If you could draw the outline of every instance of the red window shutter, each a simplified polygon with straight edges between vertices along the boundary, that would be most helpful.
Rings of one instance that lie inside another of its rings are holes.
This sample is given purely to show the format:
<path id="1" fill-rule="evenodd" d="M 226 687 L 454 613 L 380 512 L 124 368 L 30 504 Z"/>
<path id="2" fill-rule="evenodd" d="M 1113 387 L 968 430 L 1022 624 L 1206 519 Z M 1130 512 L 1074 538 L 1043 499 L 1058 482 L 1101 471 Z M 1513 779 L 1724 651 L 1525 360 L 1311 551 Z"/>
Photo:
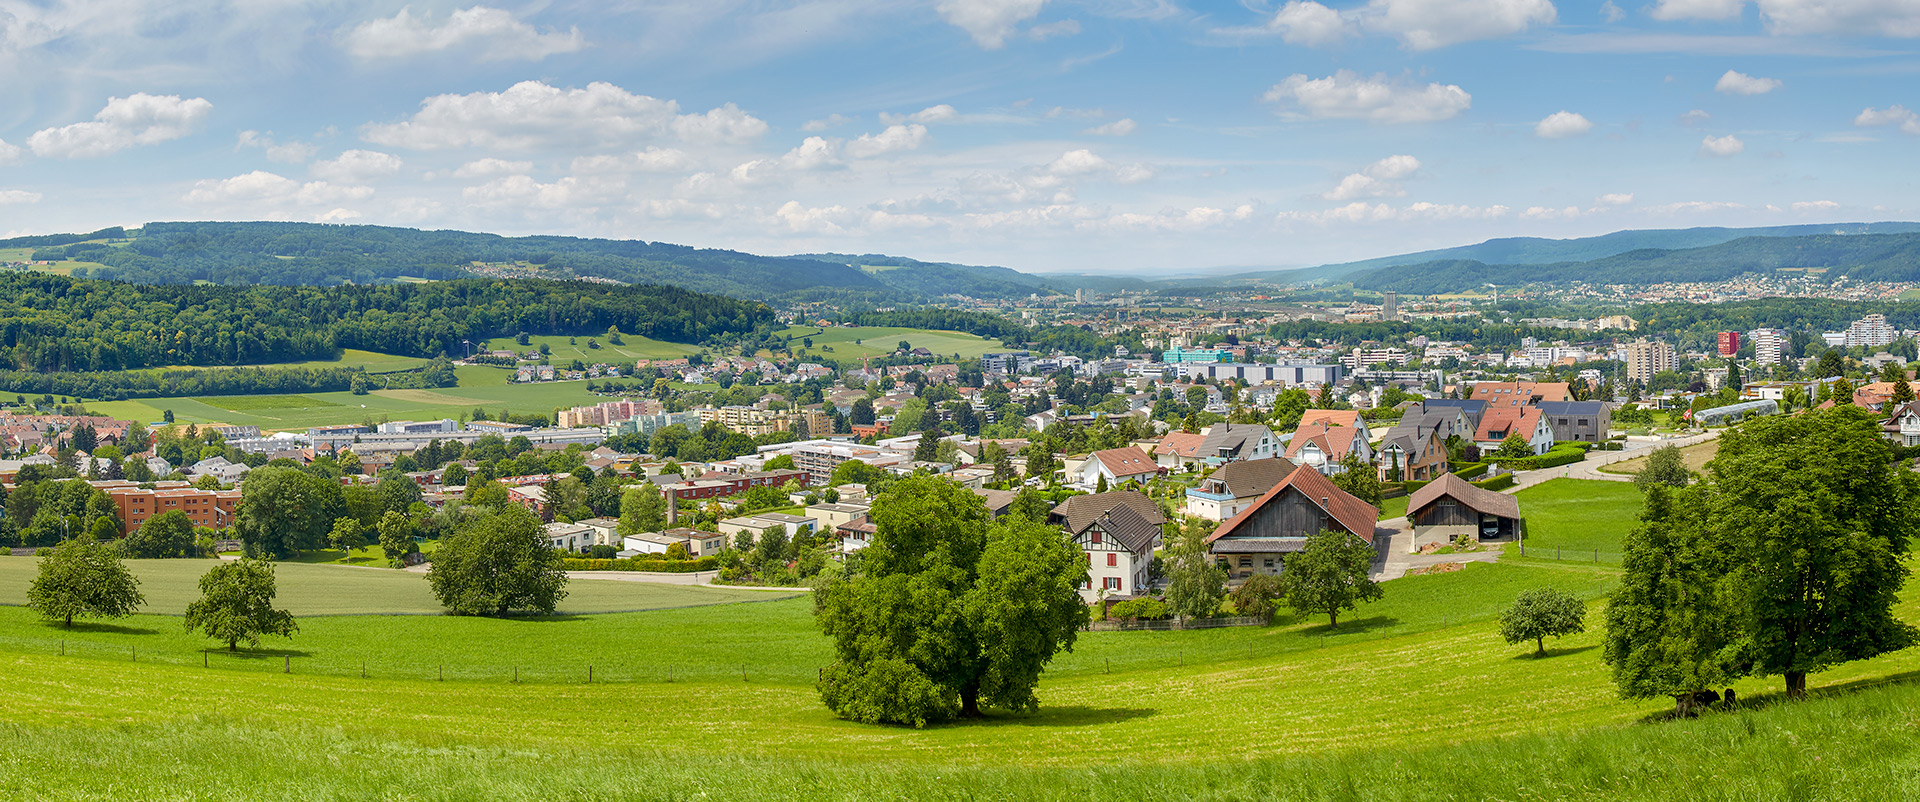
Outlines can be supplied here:
<path id="1" fill-rule="evenodd" d="M 1095 544 L 1099 544 L 1103 543 L 1103 533 L 1097 530 L 1091 533 L 1091 542 Z"/>
<path id="2" fill-rule="evenodd" d="M 1107 553 L 1107 564 L 1109 567 L 1113 567 L 1117 565 L 1117 555 L 1113 553 Z"/>

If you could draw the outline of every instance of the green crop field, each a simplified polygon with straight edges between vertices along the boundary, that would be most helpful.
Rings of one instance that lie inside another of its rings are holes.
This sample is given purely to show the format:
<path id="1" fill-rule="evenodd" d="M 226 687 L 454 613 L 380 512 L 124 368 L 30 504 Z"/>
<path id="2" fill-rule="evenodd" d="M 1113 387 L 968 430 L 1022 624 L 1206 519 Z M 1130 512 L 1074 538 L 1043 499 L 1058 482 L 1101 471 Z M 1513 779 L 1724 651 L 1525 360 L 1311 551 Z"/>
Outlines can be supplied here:
<path id="1" fill-rule="evenodd" d="M 473 365 L 456 369 L 461 386 L 435 389 L 375 390 L 364 396 L 347 392 L 147 399 L 88 403 L 88 409 L 98 414 L 149 422 L 161 420 L 165 410 L 172 410 L 178 423 L 256 425 L 267 431 L 298 430 L 323 424 L 356 423 L 364 419 L 423 420 L 460 417 L 482 407 L 491 414 L 503 409 L 518 413 L 550 413 L 553 409 L 598 403 L 608 398 L 587 392 L 584 381 L 510 384 L 511 371 Z"/>
<path id="2" fill-rule="evenodd" d="M 1525 539 L 1528 551 L 1560 548 L 1571 552 L 1599 550 L 1603 560 L 1610 551 L 1617 562 L 1623 537 L 1637 524 L 1643 497 L 1632 483 L 1617 481 L 1567 479 L 1562 477 L 1516 492 L 1526 527 Z"/>
<path id="3" fill-rule="evenodd" d="M 1719 447 L 1719 439 L 1714 439 L 1680 448 L 1683 463 L 1689 470 L 1698 472 L 1704 470 L 1704 465 L 1716 455 Z M 1638 474 L 1646 466 L 1648 456 L 1640 456 L 1606 465 L 1599 468 L 1603 472 L 1629 475 Z"/>
<path id="4" fill-rule="evenodd" d="M 603 336 L 529 336 L 529 346 L 518 345 L 511 337 L 489 340 L 490 347 L 496 349 L 509 349 L 524 352 L 545 344 L 550 348 L 550 362 L 563 367 L 576 358 L 587 364 L 602 363 L 631 367 L 637 359 L 669 359 L 699 353 L 703 350 L 700 346 L 656 340 L 636 335 L 627 334 L 622 337 L 623 345 L 613 345 Z M 599 348 L 589 348 L 589 340 L 598 342 Z"/>
<path id="5" fill-rule="evenodd" d="M 1006 350 L 1002 342 L 962 332 L 889 327 L 831 327 L 797 326 L 785 330 L 779 334 L 792 337 L 795 355 L 803 359 L 813 356 L 828 356 L 844 361 L 893 353 L 900 341 L 907 341 L 914 347 L 924 347 L 942 359 L 951 360 L 956 353 L 965 358 L 975 358 L 985 353 Z M 803 344 L 808 337 L 814 342 L 811 349 L 805 348 Z"/>

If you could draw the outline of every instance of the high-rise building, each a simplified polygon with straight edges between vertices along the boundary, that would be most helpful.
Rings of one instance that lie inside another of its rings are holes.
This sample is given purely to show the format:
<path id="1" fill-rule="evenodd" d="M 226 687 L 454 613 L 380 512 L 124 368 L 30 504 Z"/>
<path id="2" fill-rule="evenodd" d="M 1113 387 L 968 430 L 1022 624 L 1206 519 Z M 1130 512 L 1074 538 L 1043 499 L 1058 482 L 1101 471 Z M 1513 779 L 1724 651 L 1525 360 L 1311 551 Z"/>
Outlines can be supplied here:
<path id="1" fill-rule="evenodd" d="M 1897 337 L 1897 331 L 1888 324 L 1884 315 L 1876 313 L 1867 315 L 1851 324 L 1845 334 L 1843 344 L 1848 347 L 1890 345 Z"/>
<path id="2" fill-rule="evenodd" d="M 1397 293 L 1392 291 L 1388 291 L 1383 294 L 1383 300 L 1381 312 L 1381 316 L 1383 320 L 1396 320 L 1398 316 L 1397 307 Z"/>
<path id="3" fill-rule="evenodd" d="M 1781 364 L 1785 353 L 1786 339 L 1783 332 L 1773 329 L 1757 329 L 1749 335 L 1754 346 L 1756 361 L 1762 364 Z"/>
<path id="4" fill-rule="evenodd" d="M 1624 345 L 1627 379 L 1640 381 L 1643 385 L 1648 383 L 1654 375 L 1660 372 L 1673 370 L 1675 363 L 1675 352 L 1671 345 L 1658 341 L 1641 340 Z"/>
<path id="5" fill-rule="evenodd" d="M 1717 333 L 1717 346 L 1718 354 L 1722 357 L 1732 357 L 1737 354 L 1741 346 L 1739 332 L 1726 331 Z"/>

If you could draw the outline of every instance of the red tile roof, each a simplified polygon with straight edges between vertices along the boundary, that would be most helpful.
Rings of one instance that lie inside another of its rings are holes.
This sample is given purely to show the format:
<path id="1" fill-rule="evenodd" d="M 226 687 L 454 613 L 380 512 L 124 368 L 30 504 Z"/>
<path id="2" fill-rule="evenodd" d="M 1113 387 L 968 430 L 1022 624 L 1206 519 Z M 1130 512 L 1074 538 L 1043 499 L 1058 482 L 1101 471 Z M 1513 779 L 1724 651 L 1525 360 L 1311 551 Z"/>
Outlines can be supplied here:
<path id="1" fill-rule="evenodd" d="M 1210 544 L 1230 534 L 1290 487 L 1295 488 L 1311 500 L 1327 499 L 1323 509 L 1346 529 L 1371 543 L 1379 515 L 1377 508 L 1335 486 L 1331 480 L 1309 467 L 1301 466 L 1259 499 L 1233 518 L 1219 526 L 1205 541 Z"/>
<path id="2" fill-rule="evenodd" d="M 1126 447 L 1095 452 L 1092 457 L 1099 460 L 1111 474 L 1117 477 L 1126 477 L 1158 472 L 1158 466 L 1147 454 L 1136 447 Z"/>

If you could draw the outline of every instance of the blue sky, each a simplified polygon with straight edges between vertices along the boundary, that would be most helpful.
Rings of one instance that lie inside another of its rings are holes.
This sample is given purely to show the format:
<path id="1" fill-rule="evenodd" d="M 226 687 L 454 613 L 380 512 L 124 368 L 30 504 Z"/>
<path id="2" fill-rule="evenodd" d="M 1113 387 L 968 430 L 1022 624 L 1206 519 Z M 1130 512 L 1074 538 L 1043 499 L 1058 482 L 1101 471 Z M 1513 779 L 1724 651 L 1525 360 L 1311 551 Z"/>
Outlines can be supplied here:
<path id="1" fill-rule="evenodd" d="M 1508 236 L 1579 237 L 1618 229 L 1913 219 L 1920 104 L 1920 0 L 1342 0 L 1190 4 L 1164 0 L 708 0 L 515 3 L 0 1 L 0 234 L 39 233 L 182 219 L 287 219 L 646 239 L 767 253 L 878 252 L 1043 271 L 1173 273 L 1219 267 L 1313 265 Z"/>

